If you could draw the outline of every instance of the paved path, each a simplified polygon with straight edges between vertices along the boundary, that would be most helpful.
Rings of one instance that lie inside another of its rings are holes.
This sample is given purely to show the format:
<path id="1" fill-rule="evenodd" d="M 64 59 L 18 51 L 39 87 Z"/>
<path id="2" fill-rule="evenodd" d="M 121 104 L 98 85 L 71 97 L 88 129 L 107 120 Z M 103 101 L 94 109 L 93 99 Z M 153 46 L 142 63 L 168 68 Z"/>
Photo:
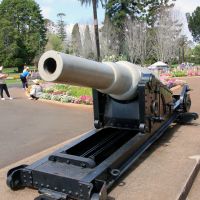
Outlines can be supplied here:
<path id="1" fill-rule="evenodd" d="M 58 144 L 69 139 L 81 134 L 89 130 L 93 127 L 93 123 L 92 110 L 91 106 L 82 106 L 81 108 L 76 106 L 64 106 L 53 104 L 44 103 L 39 101 L 33 101 L 28 99 L 24 92 L 21 88 L 11 88 L 10 91 L 11 94 L 14 98 L 14 100 L 10 100 L 0 101 L 0 148 L 0 168 L 34 154 L 54 145 Z"/>
<path id="2" fill-rule="evenodd" d="M 186 200 L 199 200 L 200 198 L 200 171 L 198 175 L 196 178 L 192 188 L 188 196 L 188 199 Z"/>

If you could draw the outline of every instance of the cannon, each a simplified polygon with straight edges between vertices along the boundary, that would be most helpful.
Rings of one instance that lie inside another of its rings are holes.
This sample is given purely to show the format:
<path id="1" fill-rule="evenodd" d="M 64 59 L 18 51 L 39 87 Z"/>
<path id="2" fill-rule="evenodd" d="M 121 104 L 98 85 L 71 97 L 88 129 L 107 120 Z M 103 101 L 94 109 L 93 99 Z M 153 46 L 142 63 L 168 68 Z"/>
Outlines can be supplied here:
<path id="1" fill-rule="evenodd" d="M 7 176 L 7 184 L 12 190 L 16 190 L 25 187 L 37 188 L 40 194 L 36 199 L 39 200 L 65 200 L 69 199 L 92 200 L 106 200 L 108 193 L 117 181 L 134 163 L 158 138 L 162 136 L 170 125 L 174 122 L 180 123 L 186 119 L 189 120 L 198 118 L 197 113 L 189 113 L 191 102 L 189 94 L 189 86 L 185 84 L 182 88 L 180 95 L 174 95 L 167 86 L 163 85 L 155 75 L 147 69 L 128 62 L 122 61 L 114 63 L 110 62 L 101 63 L 53 51 L 48 51 L 41 56 L 39 63 L 39 72 L 41 77 L 46 81 L 51 81 L 89 87 L 93 89 L 94 129 L 60 149 L 40 160 L 28 166 L 23 165 L 9 170 Z"/>

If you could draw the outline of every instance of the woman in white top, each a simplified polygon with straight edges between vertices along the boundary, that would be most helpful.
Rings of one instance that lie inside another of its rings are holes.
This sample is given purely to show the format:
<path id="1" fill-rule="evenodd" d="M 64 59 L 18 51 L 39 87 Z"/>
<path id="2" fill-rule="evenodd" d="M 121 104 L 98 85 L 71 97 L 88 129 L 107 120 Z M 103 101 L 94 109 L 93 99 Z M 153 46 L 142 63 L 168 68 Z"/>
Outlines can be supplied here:
<path id="1" fill-rule="evenodd" d="M 5 98 L 3 96 L 3 92 L 4 90 L 9 99 L 14 99 L 11 97 L 10 96 L 7 86 L 5 82 L 5 80 L 8 76 L 9 75 L 5 74 L 2 73 L 3 67 L 2 65 L 0 68 L 0 92 L 1 100 L 5 100 Z"/>

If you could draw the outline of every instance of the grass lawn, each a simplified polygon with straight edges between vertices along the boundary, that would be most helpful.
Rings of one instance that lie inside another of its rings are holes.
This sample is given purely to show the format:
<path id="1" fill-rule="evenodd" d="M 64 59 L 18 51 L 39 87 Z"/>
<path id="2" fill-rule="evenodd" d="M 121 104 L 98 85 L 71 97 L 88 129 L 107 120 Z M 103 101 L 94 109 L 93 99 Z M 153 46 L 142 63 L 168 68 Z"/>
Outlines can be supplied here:
<path id="1" fill-rule="evenodd" d="M 81 87 L 75 86 L 71 86 L 69 92 L 70 90 L 70 95 L 74 96 L 75 97 L 79 97 L 84 95 L 88 96 L 92 96 L 92 89 L 91 88 Z"/>
<path id="2" fill-rule="evenodd" d="M 8 79 L 5 81 L 7 85 L 16 85 L 14 84 L 18 85 L 21 84 L 21 80 L 19 79 Z"/>
<path id="3" fill-rule="evenodd" d="M 13 67 L 11 68 L 3 68 L 3 73 L 8 74 L 18 74 L 18 68 L 17 67 Z"/>

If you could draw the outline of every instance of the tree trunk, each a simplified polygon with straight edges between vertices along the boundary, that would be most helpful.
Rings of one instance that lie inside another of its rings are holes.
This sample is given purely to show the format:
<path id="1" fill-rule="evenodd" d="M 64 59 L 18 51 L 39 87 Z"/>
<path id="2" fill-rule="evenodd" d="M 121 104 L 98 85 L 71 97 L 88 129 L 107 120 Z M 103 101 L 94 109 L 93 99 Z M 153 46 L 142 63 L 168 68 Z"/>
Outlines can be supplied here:
<path id="1" fill-rule="evenodd" d="M 98 25 L 97 10 L 97 4 L 96 0 L 92 0 L 93 8 L 94 24 L 95 40 L 96 45 L 97 57 L 97 61 L 100 61 L 100 51 L 99 38 Z"/>
<path id="2" fill-rule="evenodd" d="M 184 45 L 182 48 L 182 63 L 186 62 L 185 61 L 185 57 L 184 47 Z"/>

